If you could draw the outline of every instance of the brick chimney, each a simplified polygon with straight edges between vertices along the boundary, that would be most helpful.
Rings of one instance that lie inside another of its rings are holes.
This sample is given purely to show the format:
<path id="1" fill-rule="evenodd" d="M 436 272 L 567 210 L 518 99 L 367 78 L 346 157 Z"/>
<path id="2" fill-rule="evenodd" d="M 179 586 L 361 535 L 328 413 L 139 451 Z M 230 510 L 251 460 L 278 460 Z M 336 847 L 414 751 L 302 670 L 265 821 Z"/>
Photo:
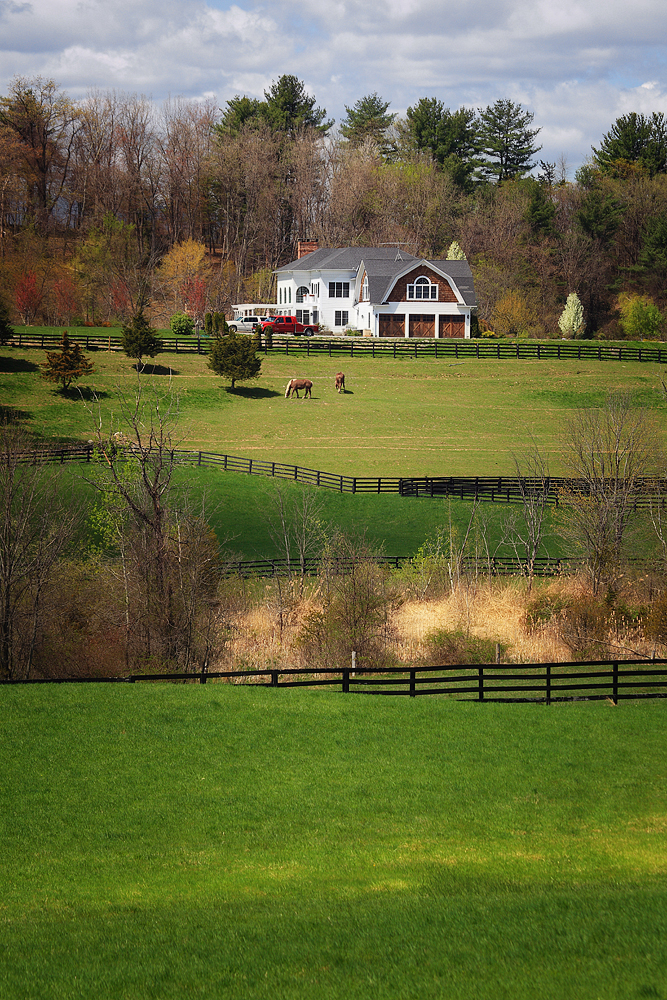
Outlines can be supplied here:
<path id="1" fill-rule="evenodd" d="M 305 256 L 318 250 L 318 241 L 298 241 L 297 247 L 298 249 L 298 260 Z"/>

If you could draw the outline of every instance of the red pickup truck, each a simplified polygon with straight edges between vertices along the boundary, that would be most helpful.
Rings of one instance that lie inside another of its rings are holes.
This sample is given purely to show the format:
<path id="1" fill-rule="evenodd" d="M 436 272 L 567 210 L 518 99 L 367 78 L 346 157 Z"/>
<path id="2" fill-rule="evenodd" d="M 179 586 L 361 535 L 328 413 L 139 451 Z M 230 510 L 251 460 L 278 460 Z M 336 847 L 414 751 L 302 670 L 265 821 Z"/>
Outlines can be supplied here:
<path id="1" fill-rule="evenodd" d="M 303 324 L 297 321 L 296 316 L 290 315 L 280 315 L 268 319 L 262 323 L 262 331 L 270 329 L 275 333 L 282 333 L 286 334 L 311 336 L 319 330 L 318 324 Z"/>

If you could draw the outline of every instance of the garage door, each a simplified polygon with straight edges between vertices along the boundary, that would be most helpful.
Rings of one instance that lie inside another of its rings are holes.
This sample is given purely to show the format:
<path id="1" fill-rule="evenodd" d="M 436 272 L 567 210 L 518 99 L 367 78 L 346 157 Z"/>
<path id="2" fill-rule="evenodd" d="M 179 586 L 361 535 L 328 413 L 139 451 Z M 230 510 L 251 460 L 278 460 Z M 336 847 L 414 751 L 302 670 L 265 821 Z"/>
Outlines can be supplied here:
<path id="1" fill-rule="evenodd" d="M 392 314 L 390 315 L 379 315 L 379 337 L 405 337 L 405 314 Z"/>
<path id="2" fill-rule="evenodd" d="M 440 316 L 439 335 L 442 338 L 465 338 L 465 317 L 457 315 L 451 316 Z"/>
<path id="3" fill-rule="evenodd" d="M 422 315 L 410 315 L 410 337 L 435 338 L 435 314 L 424 314 Z"/>

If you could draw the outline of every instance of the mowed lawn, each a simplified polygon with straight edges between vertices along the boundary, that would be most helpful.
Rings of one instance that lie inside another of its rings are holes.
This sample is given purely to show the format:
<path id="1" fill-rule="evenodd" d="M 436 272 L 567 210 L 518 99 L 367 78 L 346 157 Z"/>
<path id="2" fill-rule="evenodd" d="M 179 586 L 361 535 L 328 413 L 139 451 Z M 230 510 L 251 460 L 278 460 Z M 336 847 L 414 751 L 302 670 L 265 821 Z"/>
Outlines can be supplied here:
<path id="1" fill-rule="evenodd" d="M 178 394 L 181 417 L 178 435 L 183 446 L 281 462 L 357 476 L 440 475 L 489 475 L 513 473 L 512 451 L 521 451 L 534 438 L 550 459 L 553 473 L 562 471 L 561 438 L 565 418 L 576 408 L 600 404 L 609 391 L 631 391 L 649 407 L 664 410 L 657 365 L 586 361 L 499 361 L 314 359 L 270 356 L 263 360 L 261 378 L 232 392 L 227 383 L 208 370 L 205 357 L 187 354 L 159 354 L 140 383 Z M 0 400 L 22 412 L 28 425 L 44 439 L 85 440 L 93 436 L 100 414 L 106 427 L 112 412 L 118 420 L 117 388 L 133 395 L 138 379 L 130 360 L 118 353 L 90 352 L 97 371 L 81 383 L 85 398 L 63 397 L 39 377 L 38 364 L 44 359 L 43 350 L 0 348 Z M 307 376 L 314 381 L 313 400 L 284 400 L 285 385 L 292 376 Z M 334 389 L 334 374 L 341 368 L 345 373 L 348 392 L 338 395 Z M 91 399 L 92 391 L 99 397 L 100 407 Z M 659 418 L 662 435 L 666 424 Z"/>
<path id="2" fill-rule="evenodd" d="M 435 698 L 367 698 L 330 692 L 209 685 L 80 685 L 0 688 L 0 821 L 2 852 L 0 871 L 0 996 L 3 1000 L 273 998 L 400 998 L 406 1000 L 528 998 L 628 1000 L 667 996 L 667 705 L 662 701 L 534 706 L 464 703 Z"/>

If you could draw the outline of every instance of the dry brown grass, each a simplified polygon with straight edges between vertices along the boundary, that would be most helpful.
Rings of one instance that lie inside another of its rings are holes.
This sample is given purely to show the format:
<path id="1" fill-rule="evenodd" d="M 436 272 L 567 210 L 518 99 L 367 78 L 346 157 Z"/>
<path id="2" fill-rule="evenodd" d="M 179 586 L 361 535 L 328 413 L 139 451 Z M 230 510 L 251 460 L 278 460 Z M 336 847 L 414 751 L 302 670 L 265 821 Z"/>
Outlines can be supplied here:
<path id="1" fill-rule="evenodd" d="M 395 613 L 392 622 L 393 639 L 391 652 L 401 662 L 415 662 L 427 653 L 429 633 L 439 630 L 458 632 L 499 643 L 504 648 L 503 661 L 508 662 L 556 662 L 576 659 L 571 647 L 564 639 L 564 631 L 557 620 L 533 629 L 527 628 L 526 619 L 529 604 L 542 594 L 566 602 L 583 602 L 587 596 L 585 583 L 575 577 L 552 581 L 536 581 L 530 593 L 524 579 L 463 581 L 455 591 L 435 599 L 420 601 L 408 597 Z M 267 585 L 263 594 L 249 610 L 241 611 L 235 616 L 232 641 L 228 644 L 225 665 L 250 669 L 307 666 L 298 643 L 300 628 L 306 615 L 319 607 L 316 585 L 311 583 L 311 590 L 302 598 L 282 595 L 281 601 L 275 585 Z M 637 655 L 651 655 L 653 647 L 636 627 L 617 630 L 606 630 L 603 641 L 595 640 L 592 647 L 601 658 L 614 654 L 623 658 Z M 625 603 L 641 603 L 642 593 L 635 592 L 624 595 Z"/>

